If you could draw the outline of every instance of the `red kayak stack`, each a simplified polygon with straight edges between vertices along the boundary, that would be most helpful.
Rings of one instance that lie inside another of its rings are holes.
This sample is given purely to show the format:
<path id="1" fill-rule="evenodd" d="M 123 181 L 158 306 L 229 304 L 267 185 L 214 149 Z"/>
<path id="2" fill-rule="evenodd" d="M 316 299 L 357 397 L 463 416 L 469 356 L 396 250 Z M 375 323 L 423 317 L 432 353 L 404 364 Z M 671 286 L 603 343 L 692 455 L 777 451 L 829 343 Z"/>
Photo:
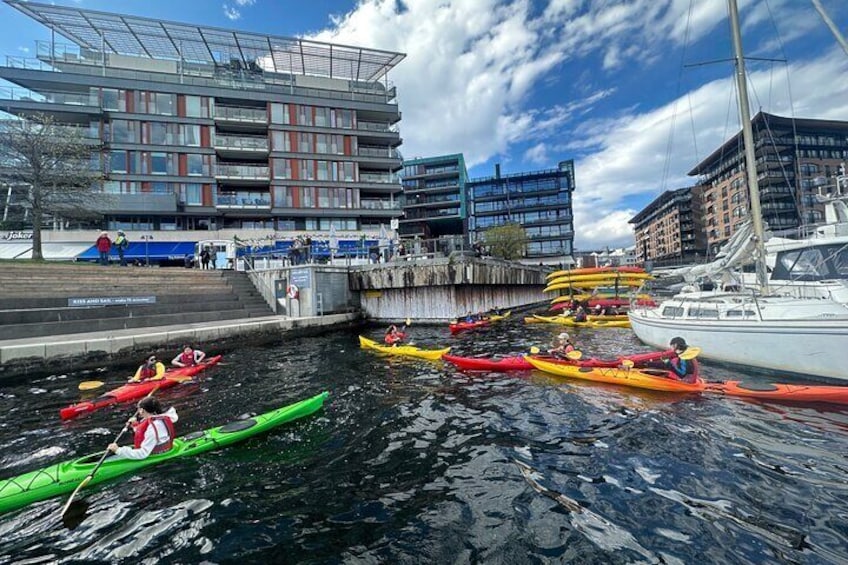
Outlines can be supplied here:
<path id="1" fill-rule="evenodd" d="M 157 380 L 149 380 L 136 383 L 128 383 L 89 401 L 80 402 L 60 410 L 60 419 L 65 420 L 71 419 L 85 413 L 91 412 L 110 405 L 133 400 L 146 396 L 153 390 L 163 390 L 177 385 L 184 381 L 186 377 L 191 377 L 218 363 L 223 356 L 217 355 L 195 366 L 182 368 L 177 368 L 166 371 L 164 378 Z"/>

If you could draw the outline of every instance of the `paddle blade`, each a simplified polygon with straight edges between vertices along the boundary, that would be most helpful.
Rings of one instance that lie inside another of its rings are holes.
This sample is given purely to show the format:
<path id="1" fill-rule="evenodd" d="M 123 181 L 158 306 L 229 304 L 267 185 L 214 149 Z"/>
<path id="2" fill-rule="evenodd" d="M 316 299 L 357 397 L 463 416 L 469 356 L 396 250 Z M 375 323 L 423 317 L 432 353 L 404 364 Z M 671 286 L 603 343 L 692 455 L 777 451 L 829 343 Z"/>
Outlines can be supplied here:
<path id="1" fill-rule="evenodd" d="M 410 317 L 407 317 L 405 321 L 405 325 L 410 327 L 412 322 Z"/>
<path id="2" fill-rule="evenodd" d="M 697 347 L 689 346 L 683 353 L 679 355 L 679 358 L 683 360 L 690 360 L 696 358 L 701 352 L 701 348 Z"/>
<path id="3" fill-rule="evenodd" d="M 84 381 L 79 384 L 78 389 L 82 391 L 91 390 L 98 388 L 104 385 L 105 383 L 101 381 Z"/>
<path id="4" fill-rule="evenodd" d="M 531 354 L 536 355 L 540 353 L 540 349 L 536 346 L 532 346 L 529 351 L 530 351 Z"/>
<path id="5" fill-rule="evenodd" d="M 634 365 L 635 365 L 633 361 L 629 359 L 626 359 L 622 361 L 621 365 L 628 370 L 634 367 Z"/>
<path id="6" fill-rule="evenodd" d="M 577 360 L 581 359 L 583 355 L 581 351 L 577 350 L 573 350 L 566 353 L 566 357 L 569 359 L 573 360 Z"/>

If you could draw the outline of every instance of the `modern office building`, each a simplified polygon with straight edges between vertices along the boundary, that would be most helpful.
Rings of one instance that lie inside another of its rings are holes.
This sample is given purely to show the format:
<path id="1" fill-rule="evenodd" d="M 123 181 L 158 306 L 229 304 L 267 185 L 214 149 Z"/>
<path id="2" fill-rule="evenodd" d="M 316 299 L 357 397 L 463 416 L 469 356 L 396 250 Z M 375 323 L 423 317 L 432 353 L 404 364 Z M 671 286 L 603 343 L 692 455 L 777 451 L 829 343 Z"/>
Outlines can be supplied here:
<path id="1" fill-rule="evenodd" d="M 753 119 L 755 150 L 760 197 L 764 219 L 773 232 L 793 230 L 823 221 L 823 206 L 817 202 L 817 194 L 835 191 L 835 178 L 842 163 L 848 160 L 848 122 L 827 120 L 787 118 L 760 112 Z M 693 169 L 688 175 L 699 176 L 699 184 L 704 186 L 704 218 L 707 240 L 711 250 L 715 250 L 731 236 L 746 220 L 749 212 L 749 201 L 741 136 L 740 132 L 716 150 Z"/>
<path id="2" fill-rule="evenodd" d="M 703 187 L 694 187 L 665 191 L 628 222 L 634 225 L 636 245 L 635 250 L 638 262 L 644 264 L 649 262 L 654 265 L 678 264 L 703 261 L 706 254 L 706 240 L 702 220 L 702 209 Z"/>
<path id="3" fill-rule="evenodd" d="M 399 222 L 401 237 L 419 236 L 425 238 L 464 234 L 467 229 L 467 206 L 466 185 L 468 178 L 463 154 L 452 154 L 443 156 L 405 160 L 403 164 L 402 181 L 404 194 L 403 215 Z"/>
<path id="4" fill-rule="evenodd" d="M 572 193 L 575 188 L 575 181 L 573 160 L 560 162 L 556 169 L 501 175 L 499 165 L 495 165 L 495 176 L 469 180 L 467 184 L 469 207 L 468 232 L 472 240 L 480 239 L 487 229 L 508 223 L 517 223 L 523 227 L 529 240 L 526 258 L 526 262 L 553 264 L 571 263 L 572 259 L 574 232 L 572 206 Z"/>
<path id="5" fill-rule="evenodd" d="M 399 113 L 395 91 L 386 74 L 405 57 L 399 53 L 187 24 L 18 0 L 5 2 L 50 29 L 49 41 L 36 41 L 35 59 L 7 56 L 0 77 L 17 86 L 0 88 L 0 110 L 19 116 L 44 113 L 69 126 L 80 128 L 92 139 L 93 159 L 106 175 L 102 190 L 115 196 L 104 203 L 104 222 L 89 227 L 159 232 L 216 231 L 221 238 L 283 237 L 334 230 L 353 239 L 366 232 L 373 234 L 401 215 L 400 153 Z"/>

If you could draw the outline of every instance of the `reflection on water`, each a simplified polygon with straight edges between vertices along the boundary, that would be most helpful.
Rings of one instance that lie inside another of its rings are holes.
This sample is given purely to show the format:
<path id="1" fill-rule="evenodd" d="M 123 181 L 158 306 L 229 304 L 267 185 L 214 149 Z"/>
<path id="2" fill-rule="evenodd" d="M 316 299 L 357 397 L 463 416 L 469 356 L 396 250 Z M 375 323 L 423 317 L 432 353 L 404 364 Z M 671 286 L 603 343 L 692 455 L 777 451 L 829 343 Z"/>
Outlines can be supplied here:
<path id="1" fill-rule="evenodd" d="M 762 563 L 766 562 L 845 563 L 848 419 L 845 409 L 763 404 L 719 397 L 651 393 L 536 374 L 465 374 L 444 363 L 379 356 L 359 349 L 355 334 L 341 332 L 314 338 L 286 338 L 274 346 L 246 348 L 226 355 L 226 364 L 211 371 L 199 382 L 163 392 L 159 397 L 179 410 L 181 433 L 213 426 L 246 412 L 261 412 L 328 389 L 332 395 L 322 412 L 236 446 L 151 468 L 86 491 L 87 516 L 73 531 L 62 526 L 58 513 L 64 498 L 52 499 L 0 516 L 0 562 L 32 560 L 231 562 L 315 561 L 432 562 Z M 59 422 L 58 409 L 80 398 L 75 385 L 86 376 L 69 374 L 4 385 L 0 398 L 0 476 L 4 477 L 104 448 L 132 409 L 123 404 L 67 423 Z M 447 327 L 411 327 L 415 344 L 428 347 L 451 345 L 455 354 L 522 353 L 549 342 L 559 328 L 523 325 L 518 318 L 486 330 L 450 336 Z M 585 354 L 601 357 L 647 350 L 628 330 L 572 331 Z M 702 372 L 715 379 L 738 377 L 740 373 L 703 363 Z M 362 330 L 375 337 L 382 331 L 376 327 Z M 97 374 L 109 382 L 110 371 Z"/>

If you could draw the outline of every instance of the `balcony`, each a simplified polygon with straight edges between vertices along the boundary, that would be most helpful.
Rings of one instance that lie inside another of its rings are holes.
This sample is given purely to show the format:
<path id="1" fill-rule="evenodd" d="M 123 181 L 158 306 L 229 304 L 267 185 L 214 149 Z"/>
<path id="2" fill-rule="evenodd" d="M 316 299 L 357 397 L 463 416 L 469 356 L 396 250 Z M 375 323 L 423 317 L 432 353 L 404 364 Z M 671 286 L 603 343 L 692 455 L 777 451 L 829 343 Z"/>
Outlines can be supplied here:
<path id="1" fill-rule="evenodd" d="M 271 205 L 271 201 L 269 193 L 265 192 L 221 192 L 215 196 L 215 205 L 220 208 L 259 209 L 270 209 Z"/>
<path id="2" fill-rule="evenodd" d="M 218 164 L 215 169 L 215 179 L 232 180 L 263 181 L 267 182 L 270 178 L 268 166 L 222 164 Z"/>
<path id="3" fill-rule="evenodd" d="M 360 204 L 360 208 L 370 210 L 400 210 L 401 208 L 400 201 L 396 200 L 391 201 L 387 200 L 361 199 Z"/>
<path id="4" fill-rule="evenodd" d="M 359 178 L 359 182 L 381 184 L 397 184 L 400 189 L 400 179 L 397 175 L 391 174 L 360 173 Z"/>
<path id="5" fill-rule="evenodd" d="M 5 110 L 18 115 L 34 114 L 40 112 L 55 114 L 59 121 L 76 121 L 84 119 L 83 115 L 98 115 L 102 113 L 97 97 L 88 93 L 51 91 L 43 92 L 37 92 L 24 88 L 2 86 L 0 90 L 0 100 Z"/>
<path id="6" fill-rule="evenodd" d="M 226 122 L 231 122 L 245 124 L 260 124 L 264 125 L 268 123 L 267 109 L 224 106 L 215 104 L 215 121 Z"/>
<path id="7" fill-rule="evenodd" d="M 241 155 L 246 155 L 250 154 L 263 155 L 268 153 L 269 149 L 269 145 L 267 137 L 261 136 L 237 136 L 220 134 L 216 134 L 214 142 L 215 149 L 222 153 L 232 152 Z"/>

